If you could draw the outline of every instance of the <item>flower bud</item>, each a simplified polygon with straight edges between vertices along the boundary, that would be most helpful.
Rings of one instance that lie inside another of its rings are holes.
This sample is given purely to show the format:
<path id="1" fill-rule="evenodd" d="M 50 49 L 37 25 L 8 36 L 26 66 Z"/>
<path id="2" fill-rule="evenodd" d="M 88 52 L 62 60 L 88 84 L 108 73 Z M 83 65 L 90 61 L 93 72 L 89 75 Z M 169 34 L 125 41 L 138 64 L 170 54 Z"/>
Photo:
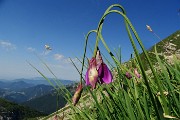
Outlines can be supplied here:
<path id="1" fill-rule="evenodd" d="M 77 88 L 72 99 L 74 107 L 76 104 L 77 104 L 81 96 L 81 94 L 83 90 L 82 84 L 80 83 Z"/>

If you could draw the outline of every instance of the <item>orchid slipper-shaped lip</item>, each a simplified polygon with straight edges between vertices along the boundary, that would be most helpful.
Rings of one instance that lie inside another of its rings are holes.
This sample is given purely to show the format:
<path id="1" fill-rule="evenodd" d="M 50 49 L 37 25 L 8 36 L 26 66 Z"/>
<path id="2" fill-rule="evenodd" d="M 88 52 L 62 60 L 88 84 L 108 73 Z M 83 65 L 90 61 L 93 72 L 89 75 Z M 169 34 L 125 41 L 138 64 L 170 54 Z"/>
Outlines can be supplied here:
<path id="1" fill-rule="evenodd" d="M 81 94 L 83 90 L 83 88 L 82 83 L 80 83 L 77 88 L 72 99 L 73 105 L 75 106 L 78 102 L 81 96 Z"/>
<path id="2" fill-rule="evenodd" d="M 98 50 L 95 58 L 94 56 L 89 62 L 89 67 L 86 73 L 85 79 L 86 81 L 86 85 L 91 85 L 94 90 L 96 87 L 97 82 L 101 83 L 100 84 L 104 83 L 108 84 L 112 82 L 112 75 L 111 71 L 110 71 L 105 63 L 103 63 L 103 61 L 99 50 Z"/>

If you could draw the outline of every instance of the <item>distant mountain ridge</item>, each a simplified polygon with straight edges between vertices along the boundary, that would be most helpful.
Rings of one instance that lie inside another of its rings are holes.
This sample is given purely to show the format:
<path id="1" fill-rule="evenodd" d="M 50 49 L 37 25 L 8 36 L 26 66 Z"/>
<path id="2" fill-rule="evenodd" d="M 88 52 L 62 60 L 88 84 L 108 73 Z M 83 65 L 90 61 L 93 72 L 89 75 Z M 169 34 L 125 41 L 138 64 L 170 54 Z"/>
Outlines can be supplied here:
<path id="1" fill-rule="evenodd" d="M 30 87 L 42 84 L 45 85 L 50 85 L 50 83 L 46 80 L 44 78 L 38 77 L 39 78 L 25 79 L 24 78 L 11 80 L 0 79 L 0 88 L 5 89 L 18 90 L 18 89 L 20 90 L 21 89 Z M 49 80 L 53 83 L 51 84 L 57 85 L 57 83 L 60 85 L 69 85 L 74 83 L 77 81 L 67 80 L 54 80 L 53 78 L 49 78 Z"/>
<path id="2" fill-rule="evenodd" d="M 3 96 L 1 92 L 0 97 L 4 98 L 13 102 L 20 103 L 31 100 L 32 99 L 48 94 L 53 90 L 53 87 L 48 85 L 37 85 L 35 86 L 30 87 L 26 88 L 23 88 L 19 90 L 15 91 L 16 90 L 10 91 L 12 90 L 7 91 L 9 90 L 6 91 L 4 90 Z"/>
<path id="3" fill-rule="evenodd" d="M 6 82 L 16 82 L 23 81 L 30 84 L 39 85 L 39 84 L 50 85 L 49 82 L 42 77 L 38 77 L 34 78 L 28 79 L 23 78 L 11 80 L 6 80 Z M 57 79 L 57 80 L 53 78 L 48 78 L 55 86 L 57 81 L 59 83 L 61 84 L 66 85 L 67 85 L 75 83 L 76 81 L 71 80 Z M 5 81 L 0 80 L 0 81 L 5 82 Z"/>
<path id="4" fill-rule="evenodd" d="M 0 98 L 0 120 L 20 120 L 32 118 L 38 117 L 46 115 L 47 114 L 45 114 L 41 112 L 39 112 L 36 110 L 30 109 L 32 108 L 22 106 L 8 101 L 4 99 Z"/>
<path id="5" fill-rule="evenodd" d="M 44 80 L 44 78 L 39 78 L 35 80 L 27 79 L 21 78 L 23 79 L 7 80 L 0 80 L 0 97 L 3 98 L 4 98 L 13 102 L 20 103 L 33 99 L 37 97 L 43 96 L 43 95 L 47 94 L 53 90 L 53 88 L 48 81 Z M 74 83 L 75 83 L 75 81 L 67 80 L 61 80 L 55 81 L 50 78 L 49 80 L 51 80 L 52 84 L 54 84 L 56 87 L 58 82 L 59 85 L 70 85 Z"/>
<path id="6" fill-rule="evenodd" d="M 55 112 L 57 107 L 57 91 L 54 90 L 52 91 L 48 94 L 41 96 L 35 99 L 30 100 L 23 103 L 21 104 L 27 106 L 28 106 L 32 108 L 42 112 L 45 113 L 49 114 Z M 65 96 L 62 96 L 62 91 L 60 91 L 60 94 L 58 98 L 58 109 L 62 108 L 63 107 L 67 104 L 67 100 L 63 97 Z M 73 85 L 66 86 L 66 88 L 70 93 L 74 94 L 76 87 L 75 87 L 76 85 L 75 84 Z"/>
<path id="7" fill-rule="evenodd" d="M 56 103 L 57 97 L 56 92 L 53 87 L 49 84 L 50 83 L 43 78 L 39 77 L 38 78 L 32 79 L 23 79 L 25 78 L 20 79 L 10 80 L 6 80 L 0 79 L 0 98 L 6 99 L 6 100 L 20 104 L 28 106 L 37 110 L 42 111 L 49 114 L 55 111 L 56 109 Z M 49 78 L 53 84 L 56 86 L 58 85 L 56 83 L 58 82 L 60 86 L 63 85 L 67 86 L 65 87 L 71 86 L 77 82 L 70 80 L 59 80 L 55 82 L 52 78 Z M 60 96 L 59 99 L 59 105 L 60 109 L 62 107 L 66 104 L 66 100 L 62 97 L 64 96 Z M 50 107 L 48 106 L 51 105 Z"/>

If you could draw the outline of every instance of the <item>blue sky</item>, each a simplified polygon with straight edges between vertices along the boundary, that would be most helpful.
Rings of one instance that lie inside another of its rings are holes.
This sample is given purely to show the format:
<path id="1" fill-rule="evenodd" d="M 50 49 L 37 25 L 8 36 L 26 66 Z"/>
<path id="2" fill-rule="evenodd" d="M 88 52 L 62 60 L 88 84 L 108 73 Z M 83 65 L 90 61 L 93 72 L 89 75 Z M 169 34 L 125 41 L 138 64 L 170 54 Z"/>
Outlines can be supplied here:
<path id="1" fill-rule="evenodd" d="M 58 78 L 62 79 L 79 80 L 79 75 L 68 59 L 70 57 L 76 62 L 77 66 L 81 66 L 75 58 L 81 58 L 83 54 L 84 44 L 85 41 L 84 36 L 89 30 L 96 29 L 97 25 L 105 10 L 111 5 L 116 3 L 120 4 L 125 8 L 128 17 L 131 21 L 139 35 L 139 36 L 147 49 L 154 44 L 159 41 L 155 36 L 146 29 L 146 24 L 150 25 L 155 32 L 159 35 L 161 39 L 165 38 L 180 28 L 180 15 L 178 15 L 178 10 L 180 7 L 180 0 L 138 0 L 134 1 L 130 0 L 0 0 L 0 79 L 32 78 L 40 76 L 33 68 L 28 65 L 26 61 L 29 61 L 48 77 L 53 77 L 48 72 L 36 55 L 43 59 L 56 75 Z M 116 14 L 113 14 L 108 16 L 104 24 L 103 30 L 102 32 L 105 39 L 112 51 L 120 46 L 122 49 L 122 57 L 123 61 L 128 60 L 133 50 L 128 39 L 125 29 L 122 17 Z M 95 41 L 95 36 L 91 35 L 90 38 L 89 46 L 93 48 Z M 52 51 L 48 52 L 43 48 L 46 43 L 52 47 Z M 104 54 L 108 56 L 102 44 L 100 44 L 100 48 Z M 91 53 L 88 48 L 88 57 L 91 58 Z"/>

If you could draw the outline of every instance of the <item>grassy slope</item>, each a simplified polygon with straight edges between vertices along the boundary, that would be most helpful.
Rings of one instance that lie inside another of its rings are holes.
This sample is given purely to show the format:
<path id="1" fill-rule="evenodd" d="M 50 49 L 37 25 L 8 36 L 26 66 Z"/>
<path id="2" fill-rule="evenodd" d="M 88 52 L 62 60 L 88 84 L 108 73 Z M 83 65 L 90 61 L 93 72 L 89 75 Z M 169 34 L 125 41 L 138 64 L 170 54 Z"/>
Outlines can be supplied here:
<path id="1" fill-rule="evenodd" d="M 178 49 L 180 49 L 180 36 L 177 36 L 178 34 L 180 35 L 180 31 L 178 31 L 174 33 L 160 42 L 156 44 L 158 45 L 156 46 L 157 48 L 158 53 L 162 53 L 160 52 L 164 53 L 165 51 L 165 49 L 161 46 L 165 46 L 166 43 L 170 42 L 176 45 L 176 49 L 175 51 L 171 51 L 173 55 L 176 51 L 177 52 Z M 153 54 L 154 50 L 154 46 L 152 46 L 148 51 L 151 61 L 153 61 L 154 66 L 156 62 L 157 64 L 156 58 L 155 60 L 155 55 Z M 59 116 L 62 116 L 64 111 L 64 113 L 68 113 L 70 107 L 68 106 L 65 107 L 61 109 L 57 112 Z M 83 97 L 81 97 L 80 102 L 84 101 L 88 101 L 86 100 L 88 96 L 87 95 L 85 92 Z M 54 113 L 50 115 L 42 119 L 52 119 L 56 113 Z M 141 54 L 140 55 L 141 59 L 146 59 L 145 58 L 145 57 L 143 53 Z M 147 65 L 146 61 L 144 60 L 143 63 L 145 65 Z M 145 66 L 146 71 L 148 68 L 148 66 Z M 165 58 L 163 56 L 159 56 L 163 59 Z"/>
<path id="2" fill-rule="evenodd" d="M 168 55 L 167 56 L 177 53 L 177 52 L 180 48 L 180 30 L 178 31 L 177 31 L 169 36 L 158 43 L 156 44 L 157 52 L 161 54 L 158 55 L 160 55 L 159 57 L 162 59 L 164 59 L 164 55 Z M 148 51 L 149 56 L 154 66 L 157 62 L 158 61 L 154 58 L 156 58 L 154 52 L 154 50 L 155 46 L 152 46 Z M 143 53 L 141 54 L 140 55 L 141 59 L 143 60 L 143 64 L 144 64 L 146 70 L 150 67 L 146 65 L 148 65 L 145 59 L 145 57 Z M 175 45 L 177 45 L 173 47 L 177 50 L 172 50 L 171 48 L 171 50 L 167 48 L 168 43 L 171 43 Z M 166 52 L 167 49 L 169 53 Z M 162 54 L 160 53 L 164 53 Z"/>

